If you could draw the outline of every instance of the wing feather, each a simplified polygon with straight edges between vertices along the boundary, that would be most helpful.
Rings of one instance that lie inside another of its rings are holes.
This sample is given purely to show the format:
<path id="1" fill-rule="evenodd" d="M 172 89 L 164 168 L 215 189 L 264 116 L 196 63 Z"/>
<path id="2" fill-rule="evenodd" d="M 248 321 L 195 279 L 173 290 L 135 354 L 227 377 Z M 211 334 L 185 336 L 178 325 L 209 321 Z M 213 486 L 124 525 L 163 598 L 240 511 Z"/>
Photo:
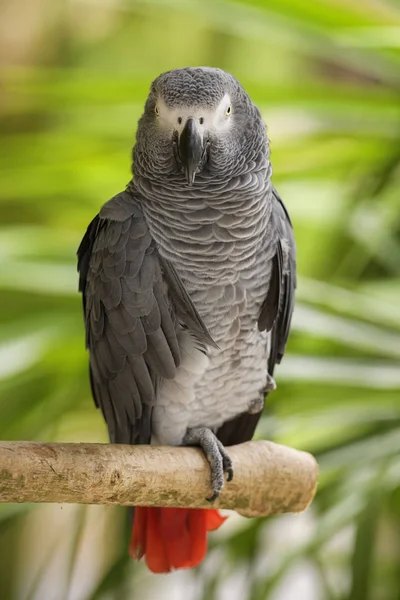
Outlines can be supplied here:
<path id="1" fill-rule="evenodd" d="M 180 352 L 177 333 L 182 324 L 189 328 L 194 324 L 194 334 L 200 342 L 215 345 L 174 268 L 158 254 L 155 243 L 150 234 L 139 204 L 129 192 L 122 192 L 109 201 L 90 224 L 78 250 L 79 289 L 82 293 L 86 332 L 86 342 L 90 355 L 90 382 L 96 406 L 100 407 L 108 426 L 111 441 L 121 443 L 149 443 L 151 435 L 151 418 L 161 378 L 173 378 L 180 361 Z"/>

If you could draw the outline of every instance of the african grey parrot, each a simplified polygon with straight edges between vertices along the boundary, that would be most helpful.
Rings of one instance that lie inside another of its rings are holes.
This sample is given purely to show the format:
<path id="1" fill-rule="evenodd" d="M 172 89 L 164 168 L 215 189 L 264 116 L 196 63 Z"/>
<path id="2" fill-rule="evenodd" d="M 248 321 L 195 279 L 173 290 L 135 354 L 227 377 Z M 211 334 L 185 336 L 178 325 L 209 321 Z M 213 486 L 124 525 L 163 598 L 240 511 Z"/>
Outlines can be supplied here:
<path id="1" fill-rule="evenodd" d="M 233 475 L 231 459 L 224 447 L 250 440 L 261 414 L 266 393 L 275 388 L 272 371 L 282 358 L 289 334 L 296 282 L 295 245 L 290 217 L 271 182 L 271 167 L 266 129 L 259 111 L 237 80 L 231 75 L 215 68 L 181 68 L 161 74 L 153 83 L 138 126 L 133 155 L 133 178 L 125 190 L 108 201 L 90 224 L 77 253 L 86 330 L 86 343 L 90 353 L 90 378 L 95 404 L 102 409 L 112 443 L 134 444 L 197 445 L 202 448 L 211 466 L 212 502 L 224 486 L 224 473 L 230 481 Z M 135 559 L 144 556 L 152 572 L 165 572 L 175 568 L 196 566 L 206 552 L 206 531 L 218 527 L 223 519 L 216 510 L 136 508 L 130 550 Z"/>

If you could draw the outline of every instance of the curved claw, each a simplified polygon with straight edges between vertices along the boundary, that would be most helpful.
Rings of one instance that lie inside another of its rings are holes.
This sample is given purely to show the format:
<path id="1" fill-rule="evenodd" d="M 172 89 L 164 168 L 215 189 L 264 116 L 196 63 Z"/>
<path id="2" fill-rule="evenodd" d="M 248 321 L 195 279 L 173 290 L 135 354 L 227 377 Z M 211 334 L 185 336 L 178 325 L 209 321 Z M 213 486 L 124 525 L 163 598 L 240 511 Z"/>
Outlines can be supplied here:
<path id="1" fill-rule="evenodd" d="M 205 499 L 211 503 L 217 499 L 225 483 L 224 474 L 227 473 L 227 482 L 231 481 L 233 477 L 233 469 L 232 462 L 223 445 L 216 437 L 210 429 L 202 427 L 188 429 L 183 441 L 183 445 L 197 445 L 201 447 L 210 465 L 211 473 L 213 495 Z"/>
<path id="2" fill-rule="evenodd" d="M 226 470 L 228 476 L 227 477 L 227 482 L 228 482 L 232 481 L 233 477 L 233 468 L 231 467 Z"/>
<path id="3" fill-rule="evenodd" d="M 210 497 L 206 497 L 206 501 L 212 503 L 219 497 L 220 493 L 221 492 L 214 491 L 214 492 Z"/>

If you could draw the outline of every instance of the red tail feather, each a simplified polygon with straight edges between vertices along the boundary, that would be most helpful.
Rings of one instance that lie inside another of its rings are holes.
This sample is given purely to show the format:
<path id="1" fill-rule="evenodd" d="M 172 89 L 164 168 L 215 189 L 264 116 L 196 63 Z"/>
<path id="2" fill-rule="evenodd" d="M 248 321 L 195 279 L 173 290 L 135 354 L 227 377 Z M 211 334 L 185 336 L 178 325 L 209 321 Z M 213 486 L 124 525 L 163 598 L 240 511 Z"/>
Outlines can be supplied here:
<path id="1" fill-rule="evenodd" d="M 133 558 L 139 560 L 144 556 L 148 567 L 153 573 L 165 573 L 174 569 L 195 567 L 203 560 L 207 547 L 207 531 L 217 529 L 224 521 L 226 517 L 222 517 L 218 510 L 136 507 L 130 547 L 130 553 Z"/>

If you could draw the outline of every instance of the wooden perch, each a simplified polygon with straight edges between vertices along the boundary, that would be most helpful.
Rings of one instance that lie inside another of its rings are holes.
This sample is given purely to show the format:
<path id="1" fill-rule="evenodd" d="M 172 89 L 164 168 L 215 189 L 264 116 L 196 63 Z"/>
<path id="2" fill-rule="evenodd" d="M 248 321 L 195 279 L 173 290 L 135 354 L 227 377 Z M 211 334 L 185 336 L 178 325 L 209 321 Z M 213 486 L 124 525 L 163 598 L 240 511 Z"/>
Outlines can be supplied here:
<path id="1" fill-rule="evenodd" d="M 105 444 L 72 444 L 9 442 L 0 442 L 0 502 L 43 502 L 211 508 L 205 498 L 210 495 L 210 472 L 208 464 L 201 451 L 195 448 L 115 445 Z M 228 448 L 234 467 L 234 477 L 232 482 L 226 483 L 219 500 L 214 503 L 214 507 L 233 509 L 245 516 L 256 517 L 287 512 L 299 512 L 305 510 L 314 497 L 317 483 L 317 465 L 315 459 L 309 454 L 267 441 L 253 441 Z"/>

